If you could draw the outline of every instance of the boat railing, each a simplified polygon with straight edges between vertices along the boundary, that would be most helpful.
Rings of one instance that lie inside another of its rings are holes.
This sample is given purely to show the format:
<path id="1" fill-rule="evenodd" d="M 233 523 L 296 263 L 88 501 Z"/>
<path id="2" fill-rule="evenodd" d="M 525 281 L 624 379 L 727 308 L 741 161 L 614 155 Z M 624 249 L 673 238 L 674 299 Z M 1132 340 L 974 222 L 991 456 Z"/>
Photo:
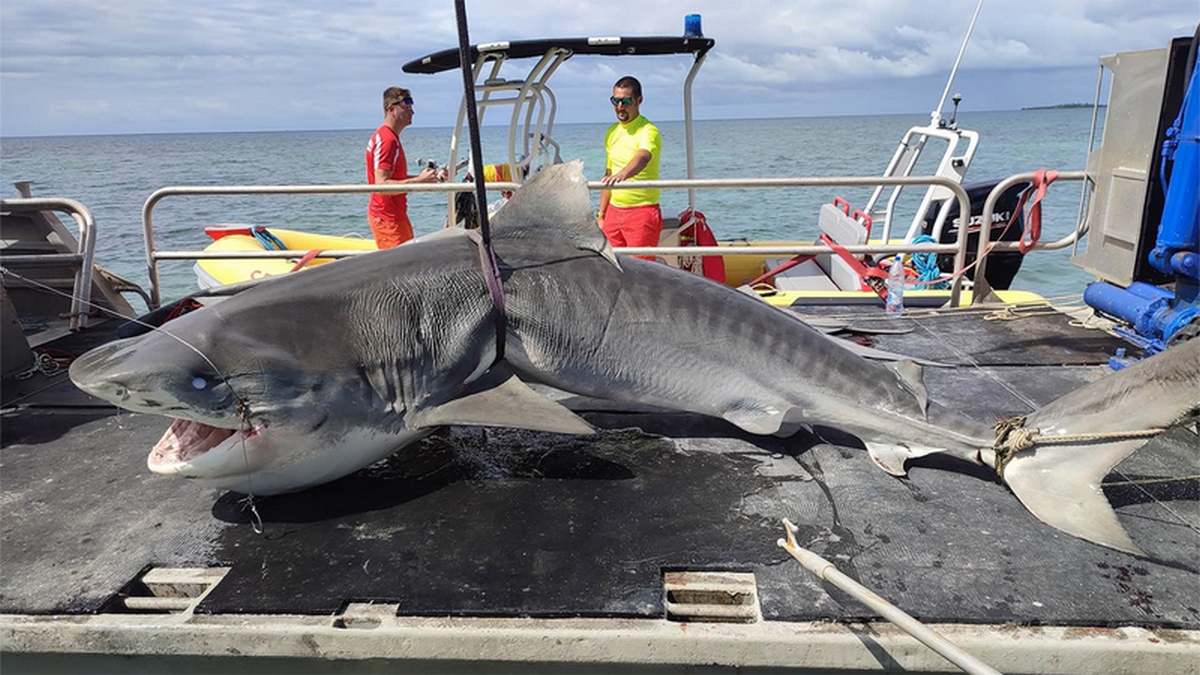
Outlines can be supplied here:
<path id="1" fill-rule="evenodd" d="M 289 185 L 169 186 L 158 189 L 149 196 L 143 206 L 142 219 L 152 308 L 161 305 L 161 287 L 158 262 L 164 260 L 296 258 L 296 251 L 252 251 L 156 250 L 152 215 L 157 204 L 167 197 L 230 195 L 292 195 L 431 192 L 440 193 L 472 192 L 475 187 L 470 183 L 450 183 L 407 185 Z M 944 176 L 854 176 L 850 177 L 809 177 L 678 179 L 624 183 L 608 186 L 598 181 L 589 181 L 588 188 L 593 190 L 643 188 L 698 190 L 717 189 L 825 187 L 855 187 L 883 185 L 930 185 L 943 187 L 958 201 L 960 214 L 971 214 L 969 195 L 959 182 Z M 968 251 L 967 227 L 959 227 L 955 243 L 915 244 L 899 241 L 844 246 L 851 254 L 941 253 L 955 255 L 950 297 L 951 307 L 960 305 L 963 275 Z M 831 247 L 821 244 L 799 245 L 747 245 L 742 246 L 617 248 L 617 253 L 631 255 L 818 255 L 835 253 Z M 985 218 L 990 218 L 997 198 L 1011 185 L 1030 178 L 1033 174 L 1019 174 L 1003 181 L 989 194 L 985 204 Z M 984 227 L 978 249 L 985 254 L 991 250 L 1015 250 L 1015 242 L 990 242 L 990 229 Z M 1068 247 L 1082 232 L 1082 223 L 1071 235 L 1059 241 L 1037 245 L 1038 250 Z M 336 258 L 365 254 L 367 250 L 322 250 L 321 257 Z M 514 190 L 520 187 L 517 183 L 496 182 L 486 184 L 490 191 Z M 1060 172 L 1058 180 L 1084 180 L 1088 174 L 1081 172 Z"/>
<path id="2" fill-rule="evenodd" d="M 74 219 L 79 228 L 76 252 L 68 253 L 9 254 L 0 249 L 0 263 L 7 268 L 18 269 L 42 268 L 66 265 L 75 270 L 69 319 L 71 331 L 86 328 L 91 304 L 92 276 L 96 244 L 95 217 L 83 203 L 67 198 L 28 198 L 0 199 L 0 211 L 12 213 L 25 213 L 45 211 L 55 211 L 68 214 Z"/>

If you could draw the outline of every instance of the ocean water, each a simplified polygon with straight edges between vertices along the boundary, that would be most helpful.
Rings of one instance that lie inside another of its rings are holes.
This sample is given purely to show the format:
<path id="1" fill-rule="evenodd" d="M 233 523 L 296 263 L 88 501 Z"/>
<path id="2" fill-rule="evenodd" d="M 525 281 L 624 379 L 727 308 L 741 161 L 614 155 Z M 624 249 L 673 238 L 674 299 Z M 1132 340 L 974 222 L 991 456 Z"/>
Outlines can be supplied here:
<path id="1" fill-rule="evenodd" d="M 12 195 L 11 181 L 31 180 L 34 196 L 75 198 L 89 207 L 97 219 L 99 264 L 142 285 L 148 281 L 141 224 L 141 206 L 152 192 L 166 186 L 327 184 L 365 183 L 364 150 L 370 130 L 357 130 L 0 138 L 0 178 L 4 183 L 3 194 Z M 702 178 L 881 175 L 906 129 L 929 119 L 920 114 L 906 115 L 740 120 L 707 120 L 695 122 L 696 176 Z M 366 194 L 313 196 L 194 196 L 166 198 L 154 210 L 156 245 L 161 249 L 201 249 L 209 242 L 202 229 L 216 223 L 250 223 L 333 234 L 370 234 L 365 220 Z M 1079 170 L 1084 167 L 1091 117 L 1090 109 L 1055 109 L 960 114 L 959 125 L 978 131 L 982 138 L 966 182 L 996 179 L 1035 169 Z M 841 195 L 857 208 L 869 199 L 870 188 L 709 189 L 697 193 L 697 204 L 720 239 L 814 239 L 819 205 Z M 1028 256 L 1014 286 L 1052 296 L 1080 293 L 1090 276 L 1069 264 L 1070 249 Z M 603 134 L 608 124 L 556 124 L 554 135 L 565 159 L 582 158 L 589 179 L 603 175 Z M 1042 239 L 1055 240 L 1069 233 L 1076 223 L 1080 183 L 1055 183 L 1044 203 Z M 425 157 L 447 162 L 450 128 L 408 128 L 401 137 L 410 161 Z M 683 122 L 657 122 L 664 138 L 661 178 L 686 178 Z M 440 229 L 446 217 L 446 198 L 438 194 L 410 194 L 410 218 L 418 235 Z M 164 300 L 181 297 L 196 287 L 191 261 L 161 261 Z M 483 129 L 484 159 L 499 162 L 507 130 L 490 126 Z M 674 215 L 687 206 L 686 190 L 666 190 L 662 199 L 664 215 Z M 906 190 L 896 227 L 906 227 L 920 198 L 920 189 Z M 942 149 L 931 145 L 915 173 L 932 173 Z"/>

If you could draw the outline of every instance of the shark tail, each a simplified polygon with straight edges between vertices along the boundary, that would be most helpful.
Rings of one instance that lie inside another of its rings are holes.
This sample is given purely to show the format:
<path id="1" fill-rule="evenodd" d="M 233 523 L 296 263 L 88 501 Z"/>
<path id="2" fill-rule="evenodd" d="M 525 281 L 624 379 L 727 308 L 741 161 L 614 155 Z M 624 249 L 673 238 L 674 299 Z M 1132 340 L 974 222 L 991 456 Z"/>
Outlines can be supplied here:
<path id="1" fill-rule="evenodd" d="M 1126 532 L 1102 490 L 1101 481 L 1112 468 L 1151 439 L 1154 432 L 1172 426 L 1200 408 L 1200 339 L 1192 340 L 1102 378 L 1064 396 L 1026 417 L 1023 428 L 1038 434 L 1031 447 L 1016 451 L 1002 467 L 1002 477 L 1025 507 L 1040 520 L 1064 532 L 1104 546 L 1137 555 L 1145 555 Z"/>

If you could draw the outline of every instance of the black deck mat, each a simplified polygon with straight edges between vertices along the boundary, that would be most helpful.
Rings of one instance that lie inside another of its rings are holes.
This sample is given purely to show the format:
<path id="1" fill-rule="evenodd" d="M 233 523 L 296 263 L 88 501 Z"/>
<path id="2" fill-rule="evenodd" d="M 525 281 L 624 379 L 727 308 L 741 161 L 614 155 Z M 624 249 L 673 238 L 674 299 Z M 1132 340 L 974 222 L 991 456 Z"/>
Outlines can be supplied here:
<path id="1" fill-rule="evenodd" d="M 711 569 L 755 572 L 766 619 L 862 619 L 872 613 L 811 576 L 775 546 L 785 516 L 800 526 L 799 540 L 910 613 L 929 621 L 1112 625 L 1135 624 L 1200 628 L 1200 573 L 1196 572 L 1200 510 L 1195 481 L 1112 487 L 1107 491 L 1132 537 L 1154 557 L 1136 558 L 1077 540 L 1038 522 L 985 469 L 921 460 L 905 480 L 878 472 L 855 441 L 828 430 L 782 440 L 747 436 L 723 422 L 692 415 L 654 413 L 581 399 L 566 400 L 605 432 L 586 439 L 508 430 L 448 429 L 348 478 L 299 494 L 258 500 L 265 531 L 256 535 L 241 499 L 147 472 L 145 455 L 167 425 L 163 419 L 80 407 L 55 408 L 48 392 L 4 413 L 0 476 L 0 613 L 93 613 L 147 566 L 231 566 L 231 571 L 201 605 L 199 612 L 328 614 L 351 601 L 395 602 L 405 615 L 576 616 L 663 616 L 661 573 L 668 569 Z M 1102 374 L 1102 367 L 1042 365 L 926 370 L 930 396 L 979 419 L 1024 412 Z M 1178 428 L 1155 439 L 1120 465 L 1109 481 L 1197 474 L 1194 434 Z"/>
<path id="2" fill-rule="evenodd" d="M 1125 348 L 1131 354 L 1140 355 L 1141 351 L 1128 343 L 1098 330 L 1085 330 L 1071 325 L 1071 318 L 1063 314 L 1048 314 L 1049 308 L 1038 308 L 1005 314 L 1001 309 L 981 310 L 977 309 L 931 312 L 922 309 L 917 318 L 887 318 L 875 307 L 806 306 L 789 309 L 802 318 L 806 315 L 839 317 L 857 328 L 912 329 L 907 334 L 860 336 L 856 341 L 884 350 L 898 352 L 912 357 L 953 365 L 1107 365 L 1117 348 Z"/>

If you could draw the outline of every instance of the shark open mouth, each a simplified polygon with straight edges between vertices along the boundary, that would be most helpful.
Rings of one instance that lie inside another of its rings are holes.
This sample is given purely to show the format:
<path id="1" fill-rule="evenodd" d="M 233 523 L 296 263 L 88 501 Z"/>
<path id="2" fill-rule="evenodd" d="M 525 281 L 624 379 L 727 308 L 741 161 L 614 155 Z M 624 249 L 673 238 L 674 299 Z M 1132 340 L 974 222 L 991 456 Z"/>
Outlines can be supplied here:
<path id="1" fill-rule="evenodd" d="M 200 456 L 236 435 L 246 438 L 252 437 L 258 432 L 254 429 L 238 430 L 215 427 L 191 420 L 175 418 L 171 425 L 151 451 L 148 463 L 150 467 L 173 465 L 190 461 Z"/>

